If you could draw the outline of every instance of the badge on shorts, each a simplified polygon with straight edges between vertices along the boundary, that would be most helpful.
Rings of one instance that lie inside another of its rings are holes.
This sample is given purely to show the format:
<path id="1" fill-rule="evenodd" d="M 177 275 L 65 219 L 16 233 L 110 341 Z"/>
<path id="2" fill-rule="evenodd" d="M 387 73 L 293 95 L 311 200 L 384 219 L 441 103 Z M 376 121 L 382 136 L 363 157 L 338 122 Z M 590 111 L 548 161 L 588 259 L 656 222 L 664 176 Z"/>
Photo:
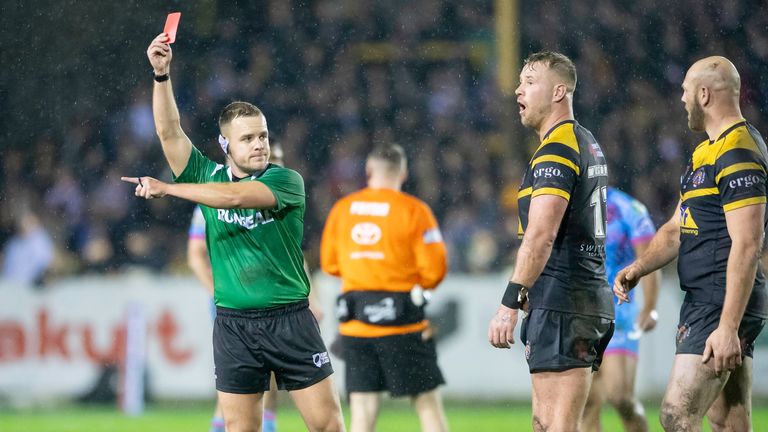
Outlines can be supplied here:
<path id="1" fill-rule="evenodd" d="M 313 354 L 312 358 L 314 363 L 316 367 L 320 368 L 322 365 L 330 362 L 330 360 L 329 356 L 327 352 L 323 352 L 321 353 L 317 353 Z"/>
<path id="2" fill-rule="evenodd" d="M 530 353 L 531 349 L 530 345 L 530 341 L 527 341 L 525 345 L 524 353 L 526 360 L 530 360 Z"/>

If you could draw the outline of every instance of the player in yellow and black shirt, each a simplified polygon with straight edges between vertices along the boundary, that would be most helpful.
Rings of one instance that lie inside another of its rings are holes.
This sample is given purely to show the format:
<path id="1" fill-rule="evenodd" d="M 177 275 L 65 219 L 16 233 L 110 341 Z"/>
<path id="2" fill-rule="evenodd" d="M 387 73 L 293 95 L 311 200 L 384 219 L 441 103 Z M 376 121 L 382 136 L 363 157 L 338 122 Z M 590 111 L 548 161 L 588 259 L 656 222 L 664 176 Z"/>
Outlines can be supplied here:
<path id="1" fill-rule="evenodd" d="M 732 63 L 723 57 L 708 57 L 697 62 L 690 68 L 683 83 L 683 97 L 690 129 L 699 132 L 706 132 L 709 138 L 696 147 L 681 182 L 681 197 L 676 214 L 657 232 L 645 253 L 629 266 L 618 273 L 614 285 L 614 293 L 625 302 L 629 291 L 642 276 L 667 264 L 677 257 L 681 287 L 686 293 L 677 330 L 677 351 L 661 411 L 661 422 L 666 430 L 691 430 L 699 428 L 705 414 L 715 429 L 750 430 L 752 358 L 754 341 L 764 326 L 767 315 L 764 277 L 758 265 L 766 224 L 766 172 L 768 168 L 768 151 L 758 131 L 743 119 L 739 105 L 740 77 Z"/>
<path id="2" fill-rule="evenodd" d="M 560 53 L 542 52 L 529 56 L 520 75 L 521 82 L 516 91 L 522 124 L 537 132 L 541 142 L 524 175 L 518 197 L 520 224 L 519 231 L 523 238 L 512 277 L 499 307 L 489 326 L 488 341 L 497 348 L 508 348 L 514 341 L 514 331 L 520 307 L 529 311 L 521 326 L 520 337 L 524 345 L 532 382 L 533 430 L 572 430 L 583 412 L 593 370 L 597 368 L 613 331 L 613 299 L 605 276 L 604 251 L 607 170 L 603 154 L 593 135 L 574 120 L 572 103 L 576 82 L 576 70 L 570 59 Z"/>
<path id="3" fill-rule="evenodd" d="M 532 158 L 524 175 L 518 196 L 519 220 L 518 235 L 523 238 L 529 222 L 529 208 L 533 197 L 544 195 L 560 196 L 568 202 L 568 208 L 562 221 L 549 258 L 544 269 L 529 292 L 530 307 L 606 318 L 612 320 L 614 316 L 612 294 L 605 275 L 605 256 L 604 252 L 606 220 L 607 169 L 603 154 L 592 133 L 573 120 L 566 120 L 555 125 L 546 135 Z M 563 369 L 563 365 L 556 365 L 555 369 Z M 540 368 L 531 364 L 532 371 Z"/>
<path id="4" fill-rule="evenodd" d="M 680 244 L 678 267 L 681 287 L 686 293 L 686 302 L 699 302 L 722 306 L 725 301 L 727 264 L 732 242 L 728 232 L 725 214 L 730 211 L 751 205 L 766 203 L 766 146 L 759 132 L 745 120 L 739 120 L 719 135 L 716 140 L 706 140 L 697 146 L 692 156 L 692 160 L 681 180 L 680 227 Z M 766 292 L 763 271 L 758 268 L 745 313 L 766 318 Z"/>

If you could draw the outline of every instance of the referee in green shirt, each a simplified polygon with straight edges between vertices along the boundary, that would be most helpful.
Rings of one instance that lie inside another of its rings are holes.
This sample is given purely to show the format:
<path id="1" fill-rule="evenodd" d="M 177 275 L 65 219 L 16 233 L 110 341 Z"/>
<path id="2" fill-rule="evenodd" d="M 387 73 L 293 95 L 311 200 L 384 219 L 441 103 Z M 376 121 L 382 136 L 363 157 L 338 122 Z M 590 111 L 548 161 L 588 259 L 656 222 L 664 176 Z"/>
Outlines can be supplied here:
<path id="1" fill-rule="evenodd" d="M 339 431 L 344 429 L 338 393 L 330 377 L 333 370 L 316 322 L 308 307 L 309 281 L 303 266 L 302 246 L 305 191 L 302 177 L 295 171 L 269 163 L 270 150 L 267 122 L 260 110 L 248 102 L 234 102 L 224 108 L 219 119 L 220 134 L 219 141 L 226 155 L 227 165 L 217 164 L 200 153 L 182 130 L 169 75 L 172 53 L 166 34 L 160 34 L 150 44 L 147 54 L 154 71 L 153 111 L 156 128 L 163 150 L 174 176 L 175 184 L 167 184 L 150 177 L 123 177 L 127 181 L 136 184 L 136 195 L 149 199 L 170 195 L 200 203 L 206 223 L 206 241 L 211 258 L 217 314 L 213 336 L 216 386 L 228 431 L 252 431 L 260 427 L 262 395 L 269 387 L 270 372 L 274 372 L 278 387 L 290 392 L 309 429 L 313 431 Z"/>

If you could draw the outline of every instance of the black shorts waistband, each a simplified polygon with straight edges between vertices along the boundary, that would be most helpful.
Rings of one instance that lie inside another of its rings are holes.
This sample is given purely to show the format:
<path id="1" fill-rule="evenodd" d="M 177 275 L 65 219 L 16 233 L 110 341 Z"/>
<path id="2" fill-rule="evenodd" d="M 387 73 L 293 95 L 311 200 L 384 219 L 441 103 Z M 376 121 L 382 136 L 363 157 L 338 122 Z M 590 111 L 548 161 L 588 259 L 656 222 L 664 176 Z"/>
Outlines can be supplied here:
<path id="1" fill-rule="evenodd" d="M 232 318 L 258 319 L 269 318 L 284 315 L 302 310 L 308 308 L 309 304 L 309 300 L 305 299 L 294 303 L 261 309 L 235 309 L 218 306 L 216 308 L 216 312 L 217 316 Z"/>

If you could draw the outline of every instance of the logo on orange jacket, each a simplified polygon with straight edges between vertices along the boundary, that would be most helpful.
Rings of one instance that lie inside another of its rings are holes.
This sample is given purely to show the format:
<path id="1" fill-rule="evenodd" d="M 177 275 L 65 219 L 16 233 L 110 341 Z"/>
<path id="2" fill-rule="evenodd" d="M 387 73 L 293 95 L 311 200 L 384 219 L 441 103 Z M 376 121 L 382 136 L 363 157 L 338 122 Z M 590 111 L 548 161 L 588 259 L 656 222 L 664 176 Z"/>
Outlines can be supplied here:
<path id="1" fill-rule="evenodd" d="M 373 245 L 379 242 L 382 236 L 382 232 L 380 227 L 377 224 L 369 222 L 362 222 L 357 224 L 352 228 L 351 233 L 352 240 L 359 245 Z"/>

